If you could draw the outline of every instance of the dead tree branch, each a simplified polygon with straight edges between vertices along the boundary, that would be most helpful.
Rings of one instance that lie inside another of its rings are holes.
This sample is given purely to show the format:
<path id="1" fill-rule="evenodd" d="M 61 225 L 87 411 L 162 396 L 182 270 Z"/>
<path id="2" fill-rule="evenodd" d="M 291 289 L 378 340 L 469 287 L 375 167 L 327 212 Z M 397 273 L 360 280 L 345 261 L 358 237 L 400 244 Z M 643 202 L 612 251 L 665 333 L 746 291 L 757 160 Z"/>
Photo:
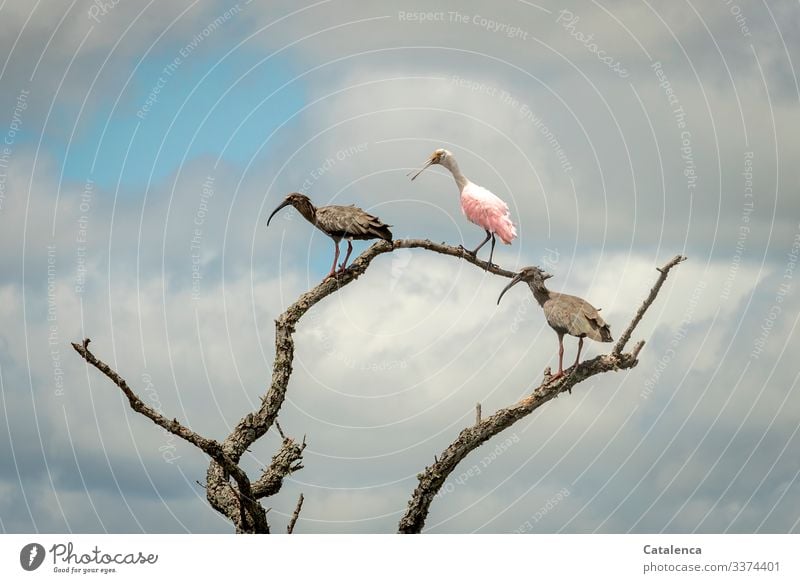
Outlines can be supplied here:
<path id="1" fill-rule="evenodd" d="M 489 272 L 506 277 L 513 277 L 515 273 L 487 263 L 474 257 L 462 248 L 420 239 L 404 239 L 389 243 L 382 241 L 374 244 L 361 254 L 344 273 L 335 278 L 328 278 L 312 289 L 304 293 L 280 315 L 276 322 L 275 345 L 276 351 L 273 366 L 272 381 L 258 411 L 246 415 L 237 425 L 223 443 L 225 450 L 236 461 L 252 443 L 264 435 L 274 422 L 285 398 L 285 394 L 292 371 L 294 348 L 293 336 L 297 323 L 308 310 L 323 299 L 354 281 L 364 273 L 374 258 L 382 254 L 403 248 L 422 248 L 442 254 L 461 258 L 481 268 L 486 268 Z"/>
<path id="2" fill-rule="evenodd" d="M 88 363 L 99 370 L 123 391 L 133 410 L 147 417 L 160 426 L 202 450 L 212 459 L 207 474 L 206 487 L 207 497 L 212 507 L 225 516 L 235 525 L 237 532 L 269 533 L 266 512 L 258 500 L 273 495 L 280 490 L 284 478 L 303 467 L 301 461 L 306 439 L 300 444 L 285 436 L 275 421 L 284 401 L 292 367 L 294 352 L 293 335 L 297 324 L 304 314 L 318 302 L 355 280 L 364 273 L 375 257 L 402 248 L 420 248 L 459 258 L 501 276 L 512 277 L 514 273 L 480 260 L 462 248 L 420 239 L 405 239 L 392 243 L 378 242 L 361 254 L 346 271 L 335 278 L 326 279 L 314 288 L 304 293 L 276 320 L 275 343 L 275 356 L 271 382 L 258 410 L 244 416 L 223 442 L 205 438 L 181 424 L 176 419 L 170 420 L 143 403 L 119 374 L 94 356 L 88 348 L 89 339 L 71 345 Z M 274 424 L 283 441 L 281 447 L 260 477 L 252 483 L 239 465 L 242 456 L 254 442 L 263 437 Z"/>
<path id="3" fill-rule="evenodd" d="M 403 239 L 390 243 L 382 241 L 373 244 L 358 257 L 345 272 L 334 278 L 325 279 L 315 287 L 304 293 L 279 316 L 275 324 L 275 353 L 271 383 L 258 410 L 243 417 L 222 444 L 224 452 L 237 463 L 245 451 L 272 427 L 284 402 L 293 364 L 295 327 L 306 312 L 319 302 L 359 278 L 366 270 L 374 259 L 380 255 L 399 249 L 419 248 L 462 259 L 494 274 L 510 278 L 514 273 L 476 258 L 460 246 L 453 246 L 424 239 Z M 230 518 L 235 505 L 230 489 L 224 488 L 225 477 L 221 467 L 215 461 L 210 464 L 207 476 L 207 496 L 213 507 Z M 273 485 L 277 483 L 279 489 L 281 481 L 275 481 L 275 474 L 267 472 L 255 484 L 257 496 L 265 489 L 272 491 Z M 281 465 L 281 472 L 292 466 Z"/>
<path id="4" fill-rule="evenodd" d="M 270 465 L 265 469 L 260 478 L 253 483 L 253 495 L 257 498 L 269 497 L 277 493 L 282 486 L 285 477 L 303 468 L 301 461 L 303 451 L 306 446 L 305 442 L 298 444 L 289 438 L 284 438 L 281 448 L 273 457 Z"/>
<path id="5" fill-rule="evenodd" d="M 143 403 L 118 374 L 88 351 L 89 339 L 71 345 L 81 356 L 118 386 L 128 399 L 132 409 L 205 452 L 212 460 L 208 468 L 206 490 L 209 503 L 235 525 L 237 532 L 268 533 L 267 512 L 258 500 L 278 493 L 285 477 L 302 468 L 302 456 L 306 440 L 299 444 L 284 435 L 276 420 L 284 401 L 293 366 L 295 327 L 305 313 L 317 303 L 360 277 L 377 256 L 399 249 L 419 248 L 462 259 L 493 274 L 510 278 L 516 273 L 478 259 L 460 246 L 453 246 L 424 239 L 403 239 L 390 243 L 382 241 L 375 243 L 360 255 L 345 272 L 326 280 L 304 293 L 279 316 L 275 323 L 275 354 L 271 381 L 258 410 L 245 415 L 222 443 L 205 438 L 179 423 L 176 419 L 170 420 Z M 598 373 L 635 366 L 638 353 L 644 342 L 639 343 L 629 355 L 621 353 L 634 328 L 658 292 L 670 268 L 684 259 L 677 257 L 663 268 L 661 277 L 612 353 L 579 364 L 569 376 L 551 384 L 546 381 L 529 396 L 513 406 L 482 420 L 479 406 L 476 411 L 476 424 L 462 432 L 458 439 L 424 472 L 400 527 L 401 532 L 420 532 L 433 497 L 449 474 L 467 453 L 553 397 L 584 379 Z M 252 483 L 239 465 L 240 459 L 252 444 L 265 435 L 274 424 L 282 439 L 282 445 L 260 477 Z M 301 495 L 287 531 L 292 532 L 303 502 Z"/>
<path id="6" fill-rule="evenodd" d="M 88 348 L 90 340 L 86 338 L 81 344 L 72 343 L 73 348 L 90 364 L 101 372 L 120 388 L 127 398 L 132 409 L 148 418 L 161 427 L 199 448 L 215 461 L 221 469 L 228 487 L 236 501 L 235 508 L 229 509 L 236 517 L 237 526 L 241 525 L 242 530 L 252 529 L 258 532 L 269 532 L 264 510 L 254 497 L 250 481 L 244 471 L 224 451 L 220 443 L 215 440 L 205 438 L 181 424 L 177 419 L 169 420 L 157 411 L 144 403 L 133 391 L 122 377 L 108 365 L 96 357 Z M 237 485 L 238 491 L 230 485 L 229 478 L 233 478 Z"/>
<path id="7" fill-rule="evenodd" d="M 287 526 L 287 534 L 293 534 L 294 528 L 300 514 L 304 500 L 303 494 L 301 493 L 298 500 L 296 507 Z"/>
<path id="8" fill-rule="evenodd" d="M 634 330 L 641 320 L 644 314 L 655 299 L 667 277 L 670 270 L 680 263 L 686 260 L 686 256 L 677 255 L 661 268 L 657 268 L 660 274 L 656 282 L 645 299 L 627 328 L 620 337 L 613 350 L 613 353 L 619 355 L 622 351 L 629 340 Z"/>
<path id="9" fill-rule="evenodd" d="M 646 311 L 652 303 L 671 269 L 686 258 L 677 256 L 661 268 L 658 280 L 630 323 L 612 352 L 580 363 L 565 376 L 553 381 L 549 375 L 531 394 L 509 407 L 501 409 L 492 415 L 470 427 L 463 429 L 455 441 L 440 454 L 433 465 L 427 467 L 418 476 L 418 485 L 414 491 L 398 527 L 400 533 L 420 533 L 424 526 L 432 501 L 456 466 L 470 453 L 492 437 L 509 427 L 564 391 L 570 391 L 575 385 L 592 376 L 606 372 L 634 368 L 638 362 L 637 357 L 645 341 L 638 342 L 630 354 L 620 353 Z"/>

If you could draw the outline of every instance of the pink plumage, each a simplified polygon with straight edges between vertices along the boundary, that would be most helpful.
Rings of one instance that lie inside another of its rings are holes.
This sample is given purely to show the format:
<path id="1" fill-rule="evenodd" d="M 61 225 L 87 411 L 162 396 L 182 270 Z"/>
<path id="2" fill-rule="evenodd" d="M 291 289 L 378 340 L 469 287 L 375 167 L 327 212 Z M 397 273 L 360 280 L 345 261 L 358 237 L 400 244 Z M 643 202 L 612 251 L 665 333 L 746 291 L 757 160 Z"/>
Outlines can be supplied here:
<path id="1" fill-rule="evenodd" d="M 410 179 L 414 180 L 426 167 L 438 164 L 448 169 L 454 178 L 460 193 L 461 210 L 469 221 L 483 228 L 486 233 L 485 239 L 473 250 L 466 251 L 475 256 L 484 245 L 491 240 L 491 249 L 486 268 L 491 264 L 495 243 L 495 234 L 506 244 L 510 244 L 517 235 L 515 227 L 511 219 L 508 206 L 505 202 L 488 190 L 471 182 L 464 176 L 451 152 L 444 149 L 437 149 L 429 158 L 425 165 Z"/>
<path id="2" fill-rule="evenodd" d="M 460 199 L 462 211 L 469 221 L 499 236 L 503 243 L 510 244 L 517 235 L 516 230 L 511 218 L 508 206 L 505 202 L 490 191 L 469 181 L 461 191 Z"/>

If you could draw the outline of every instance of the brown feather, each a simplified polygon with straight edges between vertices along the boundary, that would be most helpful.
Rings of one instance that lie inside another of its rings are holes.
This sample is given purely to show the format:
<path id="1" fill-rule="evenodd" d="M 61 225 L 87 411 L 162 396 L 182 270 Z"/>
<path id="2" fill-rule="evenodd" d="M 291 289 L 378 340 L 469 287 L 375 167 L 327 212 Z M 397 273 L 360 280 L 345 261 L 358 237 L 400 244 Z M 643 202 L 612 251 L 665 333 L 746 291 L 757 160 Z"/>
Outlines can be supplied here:
<path id="1" fill-rule="evenodd" d="M 392 242 L 392 235 L 388 226 L 383 223 L 376 217 L 353 205 L 347 206 L 331 205 L 318 208 L 316 214 L 316 225 L 322 230 L 335 239 L 348 239 L 365 240 L 379 238 Z"/>
<path id="2" fill-rule="evenodd" d="M 554 330 L 578 337 L 587 337 L 598 342 L 608 342 L 612 340 L 609 327 L 601 317 L 596 309 L 583 299 L 572 295 L 548 291 L 548 297 L 544 301 L 542 305 L 548 323 Z"/>

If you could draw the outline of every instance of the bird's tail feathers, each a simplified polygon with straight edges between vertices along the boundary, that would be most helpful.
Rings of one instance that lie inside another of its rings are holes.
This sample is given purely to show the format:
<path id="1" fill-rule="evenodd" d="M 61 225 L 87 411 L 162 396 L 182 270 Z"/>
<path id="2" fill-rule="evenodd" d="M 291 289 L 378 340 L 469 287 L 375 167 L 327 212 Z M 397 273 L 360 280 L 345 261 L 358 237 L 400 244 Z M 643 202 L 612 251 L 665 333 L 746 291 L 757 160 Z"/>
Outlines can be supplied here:
<path id="1" fill-rule="evenodd" d="M 373 231 L 376 236 L 386 241 L 391 242 L 393 241 L 393 236 L 389 228 L 392 225 L 386 225 L 384 224 L 379 227 L 373 228 Z"/>
<path id="2" fill-rule="evenodd" d="M 495 231 L 503 243 L 509 246 L 517 236 L 517 231 L 509 216 L 507 216 L 502 218 Z"/>

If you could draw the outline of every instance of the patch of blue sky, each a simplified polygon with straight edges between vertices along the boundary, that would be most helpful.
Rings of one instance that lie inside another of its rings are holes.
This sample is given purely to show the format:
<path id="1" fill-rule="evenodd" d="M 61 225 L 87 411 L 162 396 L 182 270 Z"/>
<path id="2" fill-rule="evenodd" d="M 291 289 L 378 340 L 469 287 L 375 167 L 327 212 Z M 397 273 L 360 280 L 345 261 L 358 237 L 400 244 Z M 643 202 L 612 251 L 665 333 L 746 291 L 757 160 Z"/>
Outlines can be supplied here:
<path id="1" fill-rule="evenodd" d="M 113 100 L 96 104 L 88 116 L 86 111 L 64 162 L 64 178 L 82 183 L 91 177 L 101 187 L 141 188 L 151 178 L 155 181 L 175 173 L 182 165 L 200 157 L 220 158 L 230 164 L 246 164 L 262 146 L 259 156 L 267 156 L 270 144 L 264 144 L 269 134 L 304 106 L 306 92 L 302 78 L 282 87 L 296 75 L 288 62 L 273 58 L 254 67 L 263 56 L 239 50 L 221 62 L 193 54 L 169 69 L 165 69 L 180 52 L 160 51 L 159 56 L 147 59 L 137 69 L 116 109 Z M 64 154 L 69 133 L 64 131 L 59 144 L 58 136 L 47 146 L 57 154 Z"/>

